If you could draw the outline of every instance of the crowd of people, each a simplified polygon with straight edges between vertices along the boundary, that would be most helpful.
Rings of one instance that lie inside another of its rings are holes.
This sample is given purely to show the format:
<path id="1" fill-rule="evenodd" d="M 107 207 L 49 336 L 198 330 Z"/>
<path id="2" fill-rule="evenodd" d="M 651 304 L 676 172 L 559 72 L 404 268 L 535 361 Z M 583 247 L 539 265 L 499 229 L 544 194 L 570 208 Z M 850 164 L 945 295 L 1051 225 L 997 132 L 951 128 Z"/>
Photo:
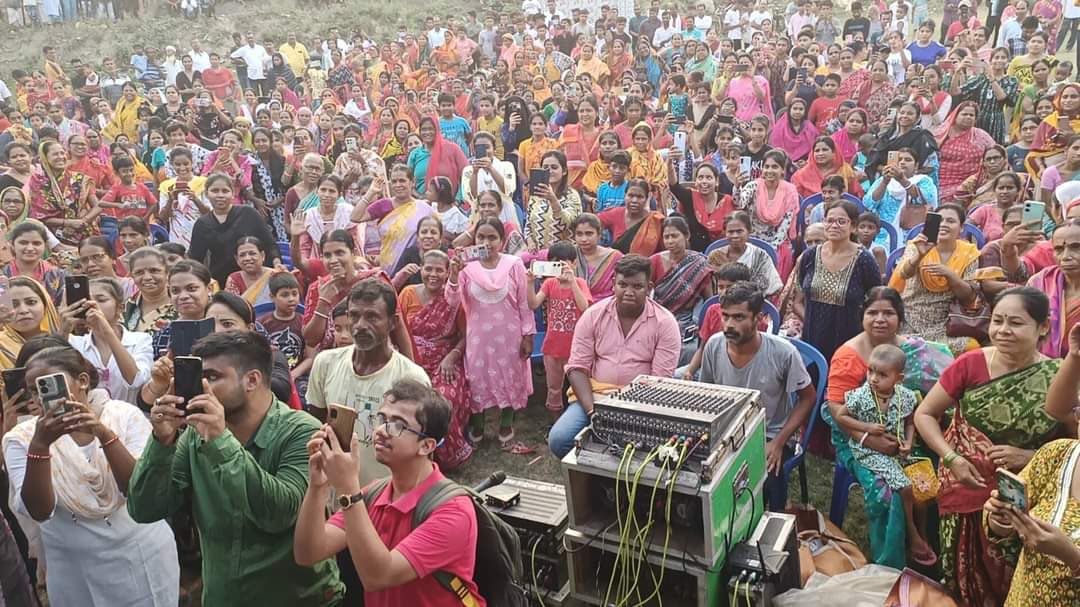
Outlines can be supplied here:
<path id="1" fill-rule="evenodd" d="M 389 605 L 485 604 L 476 573 L 477 515 L 464 495 L 420 508 L 488 440 L 513 457 L 544 448 L 521 439 L 521 413 L 535 390 L 548 411 L 547 450 L 563 458 L 589 423 L 596 398 L 645 374 L 756 388 L 766 409 L 766 505 L 781 511 L 788 503 L 785 463 L 802 447 L 842 464 L 864 490 L 872 563 L 934 570 L 960 604 L 1046 607 L 1080 600 L 1080 408 L 1080 91 L 1074 63 L 1057 57 L 1077 45 L 1080 10 L 1074 2 L 1014 0 L 981 8 L 970 0 L 946 1 L 943 14 L 930 16 L 926 2 L 795 0 L 779 10 L 763 0 L 665 5 L 649 0 L 629 16 L 606 4 L 595 12 L 528 0 L 520 11 L 431 17 L 385 41 L 335 27 L 315 41 L 237 33 L 229 42 L 137 48 L 131 57 L 66 57 L 46 46 L 41 67 L 11 70 L 13 88 L 0 87 L 0 323 L 0 367 L 3 373 L 4 534 L 0 538 L 0 590 L 7 605 L 37 605 L 34 583 L 44 585 L 50 605 L 148 605 L 260 603 L 278 605 Z M 202 360 L 202 394 L 184 400 L 175 337 L 204 319 L 216 328 L 190 352 Z M 1026 482 L 1030 507 L 1018 510 L 994 490 L 998 468 Z M 927 497 L 910 466 L 930 460 L 941 490 Z M 47 377 L 65 379 L 67 400 L 48 402 L 37 383 Z M 68 296 L 72 276 L 89 278 L 88 298 Z M 821 353 L 829 370 L 807 371 L 804 351 Z M 352 440 L 333 424 L 354 415 Z"/>

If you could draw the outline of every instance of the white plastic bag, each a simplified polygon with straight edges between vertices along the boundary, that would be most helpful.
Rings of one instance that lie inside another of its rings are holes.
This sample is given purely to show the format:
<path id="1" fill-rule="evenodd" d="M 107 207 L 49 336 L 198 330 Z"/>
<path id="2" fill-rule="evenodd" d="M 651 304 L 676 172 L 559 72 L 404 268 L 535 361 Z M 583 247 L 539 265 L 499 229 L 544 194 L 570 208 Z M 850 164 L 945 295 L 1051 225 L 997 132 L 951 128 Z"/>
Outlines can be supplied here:
<path id="1" fill-rule="evenodd" d="M 815 572 L 807 581 L 805 588 L 790 590 L 772 599 L 774 607 L 834 607 L 841 604 L 847 607 L 879 607 L 884 603 L 901 572 L 892 568 L 871 564 L 849 572 L 830 577 Z"/>

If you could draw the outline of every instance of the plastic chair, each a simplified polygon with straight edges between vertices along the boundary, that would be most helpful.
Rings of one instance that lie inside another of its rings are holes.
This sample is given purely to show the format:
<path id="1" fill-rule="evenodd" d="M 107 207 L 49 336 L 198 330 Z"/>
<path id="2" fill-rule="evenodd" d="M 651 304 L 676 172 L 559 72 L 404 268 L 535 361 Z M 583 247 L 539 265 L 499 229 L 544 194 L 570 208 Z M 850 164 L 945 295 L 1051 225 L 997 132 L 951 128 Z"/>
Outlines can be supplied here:
<path id="1" fill-rule="evenodd" d="M 291 259 L 291 249 L 289 241 L 280 241 L 277 243 L 283 265 L 290 270 L 295 269 Z"/>
<path id="2" fill-rule="evenodd" d="M 808 372 L 812 372 L 816 366 L 818 380 L 815 387 L 815 404 L 809 417 L 806 428 L 799 440 L 795 454 L 783 463 L 783 476 L 786 484 L 792 470 L 797 466 L 800 473 L 800 488 L 802 503 L 808 503 L 809 499 L 805 463 L 805 455 L 808 442 L 813 432 L 817 419 L 820 415 L 820 408 L 824 402 L 826 382 L 828 377 L 828 363 L 822 353 L 813 346 L 801 340 L 788 338 L 800 353 Z"/>
<path id="3" fill-rule="evenodd" d="M 170 240 L 168 228 L 155 223 L 151 223 L 149 226 L 151 235 L 152 243 L 155 245 L 161 244 Z"/>
<path id="4" fill-rule="evenodd" d="M 260 317 L 265 314 L 274 311 L 275 307 L 274 302 L 267 302 L 265 303 L 259 304 L 253 307 L 256 318 Z M 298 310 L 298 312 L 303 313 Z"/>
<path id="5" fill-rule="evenodd" d="M 769 321 L 768 332 L 774 335 L 778 333 L 781 322 L 781 317 L 777 308 L 770 302 L 767 299 L 764 303 L 763 310 L 768 317 Z M 699 327 L 703 325 L 707 310 L 712 306 L 719 304 L 719 296 L 714 295 L 704 301 L 698 315 L 697 322 Z"/>
<path id="6" fill-rule="evenodd" d="M 903 255 L 905 248 L 901 247 L 894 250 L 887 257 L 885 274 L 886 284 L 892 275 L 896 265 Z"/>
<path id="7" fill-rule="evenodd" d="M 811 195 L 801 200 L 798 216 L 796 218 L 799 235 L 803 234 L 806 226 L 806 214 L 809 209 L 823 202 L 823 196 L 820 192 Z M 849 193 L 843 193 L 840 198 L 854 203 L 857 207 L 860 214 L 865 211 L 865 207 L 861 199 Z"/>
<path id="8" fill-rule="evenodd" d="M 856 480 L 841 462 L 835 461 L 834 476 L 829 516 L 830 521 L 838 527 L 842 527 L 843 521 L 845 517 L 848 504 L 850 489 L 856 484 Z"/>
<path id="9" fill-rule="evenodd" d="M 974 244 L 980 249 L 982 249 L 986 241 L 985 237 L 979 228 L 969 223 L 965 223 L 962 232 L 963 237 L 970 240 L 974 239 Z M 911 240 L 920 234 L 923 230 L 924 224 L 920 224 L 910 229 L 907 234 L 907 240 Z"/>
<path id="10" fill-rule="evenodd" d="M 703 325 L 707 310 L 712 306 L 719 303 L 719 295 L 713 295 L 705 300 L 702 305 L 697 320 L 697 324 L 700 328 Z"/>
<path id="11" fill-rule="evenodd" d="M 778 254 L 772 245 L 760 239 L 753 237 L 749 237 L 748 242 L 764 250 L 770 257 L 775 267 L 778 267 Z M 708 246 L 704 253 L 707 256 L 714 250 L 722 247 L 728 245 L 728 239 L 724 238 L 715 241 Z"/>
<path id="12" fill-rule="evenodd" d="M 897 249 L 899 245 L 899 235 L 895 227 L 889 223 L 882 223 L 879 232 L 884 232 L 888 235 L 889 243 L 888 248 L 885 250 L 892 251 Z"/>

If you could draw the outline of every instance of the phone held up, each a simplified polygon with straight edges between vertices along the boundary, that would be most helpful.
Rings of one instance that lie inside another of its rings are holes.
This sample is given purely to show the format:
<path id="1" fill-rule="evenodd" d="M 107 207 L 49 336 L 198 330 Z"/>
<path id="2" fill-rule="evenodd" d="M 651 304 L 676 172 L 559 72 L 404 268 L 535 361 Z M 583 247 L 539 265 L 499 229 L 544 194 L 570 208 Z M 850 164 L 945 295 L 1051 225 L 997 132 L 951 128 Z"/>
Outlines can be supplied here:
<path id="1" fill-rule="evenodd" d="M 926 236 L 928 242 L 935 244 L 938 242 L 942 218 L 941 213 L 929 212 L 926 215 L 923 232 Z"/>
<path id="2" fill-rule="evenodd" d="M 42 407 L 46 414 L 55 416 L 64 414 L 69 412 L 66 403 L 70 396 L 65 373 L 54 373 L 37 378 L 36 385 Z"/>
<path id="3" fill-rule="evenodd" d="M 1023 512 L 1027 512 L 1029 505 L 1025 482 L 1021 478 L 1009 471 L 1003 468 L 996 469 L 996 477 L 998 488 L 998 499 L 1005 502 Z"/>
<path id="4" fill-rule="evenodd" d="M 174 395 L 184 399 L 183 410 L 187 412 L 186 405 L 194 398 L 203 393 L 202 384 L 202 361 L 200 357 L 186 356 L 175 356 L 174 361 Z"/>
<path id="5" fill-rule="evenodd" d="M 89 278 L 85 275 L 69 275 L 64 277 L 65 291 L 65 300 L 68 306 L 90 299 L 89 284 Z M 76 316 L 76 318 L 86 319 L 86 311 L 81 311 Z"/>
<path id="6" fill-rule="evenodd" d="M 327 414 L 327 422 L 331 427 L 342 449 L 347 452 L 350 451 L 351 441 L 357 417 L 357 413 L 354 409 L 338 404 L 329 404 Z"/>

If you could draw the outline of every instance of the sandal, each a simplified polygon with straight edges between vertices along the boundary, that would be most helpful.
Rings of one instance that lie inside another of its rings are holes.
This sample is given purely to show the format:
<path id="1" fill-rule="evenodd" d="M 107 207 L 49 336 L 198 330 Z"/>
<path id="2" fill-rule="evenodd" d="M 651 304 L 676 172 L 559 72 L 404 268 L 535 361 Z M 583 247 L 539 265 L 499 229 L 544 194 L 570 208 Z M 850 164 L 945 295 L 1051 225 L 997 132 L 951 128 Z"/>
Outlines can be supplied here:
<path id="1" fill-rule="evenodd" d="M 472 429 L 470 428 L 467 433 L 467 437 L 469 441 L 475 446 L 479 445 L 484 439 L 484 434 L 482 433 L 478 435 L 474 434 Z"/>
<path id="2" fill-rule="evenodd" d="M 912 554 L 911 559 L 916 563 L 926 567 L 930 567 L 936 564 L 938 560 L 938 557 L 931 548 L 928 552 L 920 554 Z"/>
<path id="3" fill-rule="evenodd" d="M 536 453 L 536 449 L 531 447 L 520 441 L 517 441 L 512 444 L 508 443 L 504 443 L 500 449 L 505 452 L 516 455 L 528 455 Z"/>
<path id="4" fill-rule="evenodd" d="M 514 440 L 515 436 L 515 430 L 511 429 L 510 433 L 505 435 L 500 432 L 498 438 L 501 447 L 505 448 L 508 445 Z"/>

